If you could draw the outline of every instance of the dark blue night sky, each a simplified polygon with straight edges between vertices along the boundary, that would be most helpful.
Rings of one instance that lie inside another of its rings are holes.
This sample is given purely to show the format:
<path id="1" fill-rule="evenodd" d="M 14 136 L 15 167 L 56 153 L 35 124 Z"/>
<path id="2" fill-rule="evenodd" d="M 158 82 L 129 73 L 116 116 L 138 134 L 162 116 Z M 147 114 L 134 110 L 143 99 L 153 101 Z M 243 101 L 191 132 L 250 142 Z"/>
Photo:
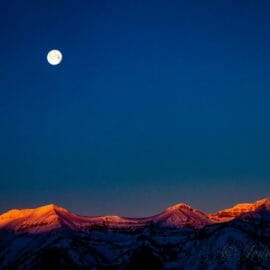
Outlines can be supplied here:
<path id="1" fill-rule="evenodd" d="M 0 212 L 12 208 L 35 207 L 44 204 L 55 203 L 81 214 L 116 214 L 134 216 L 142 216 L 156 213 L 171 204 L 183 201 L 207 212 L 231 205 L 236 202 L 255 200 L 269 195 L 270 185 L 270 1 L 100 1 L 27 1 L 1 0 L 0 8 Z M 49 50 L 54 48 L 60 49 L 63 54 L 63 62 L 57 66 L 47 64 L 46 56 Z"/>

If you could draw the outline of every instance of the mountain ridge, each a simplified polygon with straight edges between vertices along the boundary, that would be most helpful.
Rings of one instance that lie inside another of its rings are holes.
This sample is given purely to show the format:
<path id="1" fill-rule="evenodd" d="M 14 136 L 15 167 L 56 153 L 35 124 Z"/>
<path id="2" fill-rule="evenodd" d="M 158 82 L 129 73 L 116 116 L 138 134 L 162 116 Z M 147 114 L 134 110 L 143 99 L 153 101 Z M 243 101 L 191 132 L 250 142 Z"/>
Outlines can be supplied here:
<path id="1" fill-rule="evenodd" d="M 143 218 L 131 218 L 115 216 L 83 216 L 77 215 L 57 205 L 48 205 L 32 209 L 14 209 L 6 212 L 0 216 L 0 270 L 13 269 L 19 270 L 48 269 L 65 269 L 80 270 L 84 269 L 125 270 L 175 270 L 228 269 L 232 270 L 253 269 L 269 269 L 270 239 L 270 215 L 269 198 L 250 203 L 238 204 L 232 207 L 208 215 L 186 204 L 182 203 L 171 206 L 155 216 Z M 226 214 L 228 221 L 224 221 Z"/>
<path id="2" fill-rule="evenodd" d="M 59 229 L 84 230 L 94 228 L 125 229 L 136 229 L 145 227 L 152 225 L 174 229 L 185 228 L 202 228 L 208 225 L 218 223 L 227 222 L 245 215 L 249 215 L 262 209 L 270 212 L 270 198 L 264 198 L 251 203 L 239 203 L 230 208 L 223 209 L 212 214 L 206 214 L 184 203 L 180 203 L 173 205 L 156 215 L 148 217 L 141 218 L 123 217 L 115 215 L 97 216 L 84 216 L 76 214 L 62 207 L 55 204 L 50 204 L 30 209 L 12 209 L 0 215 L 0 229 L 4 229 L 12 231 L 22 232 L 37 233 Z"/>
<path id="3" fill-rule="evenodd" d="M 208 217 L 214 222 L 226 222 L 254 212 L 261 210 L 262 208 L 266 208 L 269 212 L 270 210 L 270 197 L 267 197 L 256 201 L 252 203 L 239 203 L 235 205 L 230 208 L 228 208 L 215 212 L 217 213 L 209 214 Z"/>

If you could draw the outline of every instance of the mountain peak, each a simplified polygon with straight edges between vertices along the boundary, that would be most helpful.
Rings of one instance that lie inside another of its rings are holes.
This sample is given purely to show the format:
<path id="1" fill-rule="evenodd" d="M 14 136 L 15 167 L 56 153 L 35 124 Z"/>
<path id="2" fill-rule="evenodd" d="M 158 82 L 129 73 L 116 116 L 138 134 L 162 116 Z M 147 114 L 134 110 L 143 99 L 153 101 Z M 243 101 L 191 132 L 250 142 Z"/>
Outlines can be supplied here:
<path id="1" fill-rule="evenodd" d="M 184 203 L 178 203 L 178 204 L 170 206 L 161 213 L 154 218 L 154 222 L 159 225 L 163 227 L 178 228 L 185 227 L 200 228 L 211 223 L 211 222 L 206 215 L 198 210 L 194 209 L 190 206 Z"/>
<path id="2" fill-rule="evenodd" d="M 59 206 L 55 204 L 47 204 L 49 205 L 45 205 L 34 209 L 33 208 L 34 212 L 42 214 L 44 213 L 53 212 L 56 214 L 61 213 L 61 212 L 68 213 L 68 209 L 67 211 L 66 209 Z"/>
<path id="3" fill-rule="evenodd" d="M 165 211 L 169 212 L 179 210 L 183 209 L 182 210 L 194 211 L 194 210 L 190 205 L 183 203 L 179 203 L 174 205 L 173 205 L 165 209 Z"/>
<path id="4" fill-rule="evenodd" d="M 37 208 L 31 209 L 14 209 L 7 212 L 1 215 L 0 216 L 0 228 L 4 228 L 8 230 L 18 231 L 39 232 L 45 231 L 62 227 L 63 225 L 62 219 L 66 216 L 70 216 L 74 215 L 70 213 L 65 209 L 55 204 L 45 205 Z"/>
<path id="5" fill-rule="evenodd" d="M 219 211 L 213 214 L 209 214 L 208 216 L 212 221 L 219 222 L 224 222 L 229 221 L 245 214 L 258 211 L 264 209 L 269 210 L 270 212 L 270 198 L 264 198 L 251 203 L 241 203 L 237 204 L 230 208 Z"/>

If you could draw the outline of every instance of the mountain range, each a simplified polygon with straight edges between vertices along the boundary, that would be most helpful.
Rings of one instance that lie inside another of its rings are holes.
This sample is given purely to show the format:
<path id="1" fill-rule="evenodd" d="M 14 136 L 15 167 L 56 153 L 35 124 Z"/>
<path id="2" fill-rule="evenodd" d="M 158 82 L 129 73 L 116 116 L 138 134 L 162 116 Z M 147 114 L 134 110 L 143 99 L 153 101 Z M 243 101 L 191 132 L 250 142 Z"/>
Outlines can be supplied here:
<path id="1" fill-rule="evenodd" d="M 169 207 L 160 213 L 151 217 L 137 218 L 114 216 L 82 216 L 71 212 L 59 206 L 52 204 L 32 209 L 10 210 L 0 215 L 0 269 L 125 269 L 158 269 L 270 269 L 270 198 L 265 198 L 252 203 L 242 203 L 215 213 L 206 214 L 184 203 L 180 203 Z"/>

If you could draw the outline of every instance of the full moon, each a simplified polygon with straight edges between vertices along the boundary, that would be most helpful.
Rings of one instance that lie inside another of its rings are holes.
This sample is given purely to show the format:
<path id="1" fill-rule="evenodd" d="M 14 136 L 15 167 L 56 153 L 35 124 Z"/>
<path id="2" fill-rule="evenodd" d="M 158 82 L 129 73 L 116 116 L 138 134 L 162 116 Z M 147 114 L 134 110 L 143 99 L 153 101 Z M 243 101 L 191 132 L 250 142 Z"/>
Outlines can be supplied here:
<path id="1" fill-rule="evenodd" d="M 61 63 L 62 59 L 62 53 L 58 50 L 54 49 L 54 50 L 49 51 L 47 55 L 47 60 L 49 63 L 49 64 L 53 65 L 57 65 Z"/>

